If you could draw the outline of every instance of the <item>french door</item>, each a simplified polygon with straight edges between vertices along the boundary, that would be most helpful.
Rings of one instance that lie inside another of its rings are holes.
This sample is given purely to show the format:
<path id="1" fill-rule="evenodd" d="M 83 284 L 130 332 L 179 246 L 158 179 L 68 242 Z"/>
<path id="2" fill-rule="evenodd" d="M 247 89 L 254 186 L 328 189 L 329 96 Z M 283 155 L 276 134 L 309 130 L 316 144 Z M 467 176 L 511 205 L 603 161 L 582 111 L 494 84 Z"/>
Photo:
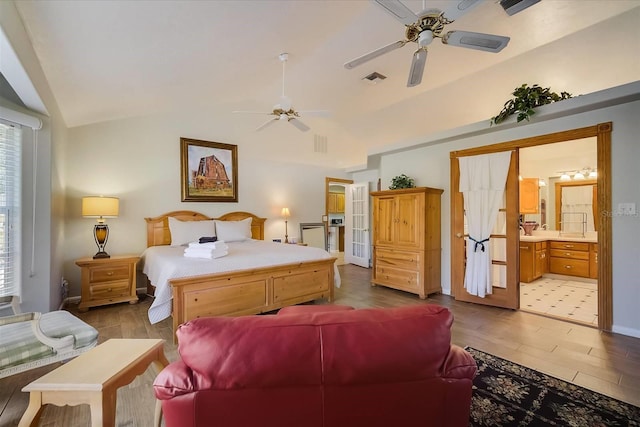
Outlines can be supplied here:
<path id="1" fill-rule="evenodd" d="M 483 298 L 469 294 L 464 287 L 466 249 L 465 244 L 468 238 L 465 216 L 463 194 L 459 191 L 460 171 L 458 158 L 463 156 L 452 153 L 451 160 L 451 189 L 452 233 L 452 288 L 456 300 L 513 309 L 519 309 L 519 265 L 518 248 L 519 238 L 518 215 L 519 208 L 518 195 L 518 157 L 517 149 L 512 151 L 507 178 L 503 203 L 499 211 L 495 227 L 491 234 L 489 244 L 492 249 L 492 293 L 487 295 Z"/>
<path id="2" fill-rule="evenodd" d="M 369 268 L 370 256 L 370 239 L 369 216 L 369 183 L 356 183 L 346 186 L 345 193 L 345 249 L 344 258 L 345 262 L 357 265 L 362 267 Z"/>

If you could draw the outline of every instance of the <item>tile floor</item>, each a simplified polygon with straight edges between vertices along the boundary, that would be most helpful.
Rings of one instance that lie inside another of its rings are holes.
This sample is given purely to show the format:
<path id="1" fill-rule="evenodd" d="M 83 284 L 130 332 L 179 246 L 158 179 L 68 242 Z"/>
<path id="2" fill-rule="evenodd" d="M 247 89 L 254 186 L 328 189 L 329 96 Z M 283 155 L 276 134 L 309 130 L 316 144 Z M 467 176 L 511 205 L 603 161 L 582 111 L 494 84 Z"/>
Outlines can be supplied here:
<path id="1" fill-rule="evenodd" d="M 521 310 L 573 321 L 597 327 L 598 322 L 597 305 L 597 283 L 568 280 L 561 280 L 553 278 L 543 277 L 530 283 L 520 283 L 520 306 Z"/>

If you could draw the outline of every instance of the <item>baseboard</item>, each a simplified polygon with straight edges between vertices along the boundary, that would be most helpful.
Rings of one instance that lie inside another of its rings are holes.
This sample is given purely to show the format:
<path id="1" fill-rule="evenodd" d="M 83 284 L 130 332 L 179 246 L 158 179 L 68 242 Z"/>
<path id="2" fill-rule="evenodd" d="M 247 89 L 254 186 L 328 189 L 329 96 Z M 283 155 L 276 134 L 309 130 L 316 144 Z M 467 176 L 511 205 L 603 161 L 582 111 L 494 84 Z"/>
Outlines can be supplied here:
<path id="1" fill-rule="evenodd" d="M 623 327 L 617 326 L 614 325 L 612 328 L 612 332 L 620 334 L 634 337 L 636 338 L 640 338 L 640 330 L 632 328 Z"/>

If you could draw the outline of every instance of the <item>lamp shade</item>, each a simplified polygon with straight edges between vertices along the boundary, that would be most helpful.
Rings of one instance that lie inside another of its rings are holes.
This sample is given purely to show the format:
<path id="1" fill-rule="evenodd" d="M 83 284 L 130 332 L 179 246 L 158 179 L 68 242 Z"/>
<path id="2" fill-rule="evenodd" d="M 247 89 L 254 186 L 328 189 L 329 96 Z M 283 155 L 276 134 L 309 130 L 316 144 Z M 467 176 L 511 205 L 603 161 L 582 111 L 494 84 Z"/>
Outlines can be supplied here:
<path id="1" fill-rule="evenodd" d="M 96 217 L 117 217 L 119 213 L 119 199 L 114 197 L 90 196 L 82 198 L 82 216 L 91 218 Z"/>
<path id="2" fill-rule="evenodd" d="M 289 208 L 285 207 L 286 208 L 282 208 L 281 215 L 282 217 L 286 218 L 290 217 L 290 213 Z"/>

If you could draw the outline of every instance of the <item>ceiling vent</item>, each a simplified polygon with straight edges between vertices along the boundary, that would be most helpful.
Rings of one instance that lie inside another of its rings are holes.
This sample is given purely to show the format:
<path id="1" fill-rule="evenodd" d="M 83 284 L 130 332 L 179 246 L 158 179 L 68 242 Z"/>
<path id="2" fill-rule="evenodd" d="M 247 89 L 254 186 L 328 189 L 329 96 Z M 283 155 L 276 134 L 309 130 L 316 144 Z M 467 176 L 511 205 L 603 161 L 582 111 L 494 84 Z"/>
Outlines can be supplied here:
<path id="1" fill-rule="evenodd" d="M 500 4 L 508 15 L 513 15 L 539 2 L 541 0 L 501 0 Z"/>
<path id="2" fill-rule="evenodd" d="M 314 152 L 319 153 L 327 153 L 327 136 L 319 135 L 315 134 L 317 135 L 314 135 Z"/>
<path id="3" fill-rule="evenodd" d="M 387 78 L 387 77 L 377 72 L 372 72 L 372 73 L 362 78 L 362 80 L 369 84 L 374 85 L 382 81 Z"/>

